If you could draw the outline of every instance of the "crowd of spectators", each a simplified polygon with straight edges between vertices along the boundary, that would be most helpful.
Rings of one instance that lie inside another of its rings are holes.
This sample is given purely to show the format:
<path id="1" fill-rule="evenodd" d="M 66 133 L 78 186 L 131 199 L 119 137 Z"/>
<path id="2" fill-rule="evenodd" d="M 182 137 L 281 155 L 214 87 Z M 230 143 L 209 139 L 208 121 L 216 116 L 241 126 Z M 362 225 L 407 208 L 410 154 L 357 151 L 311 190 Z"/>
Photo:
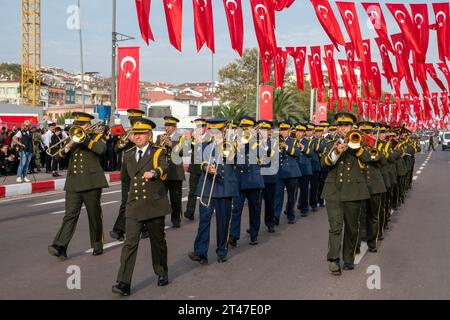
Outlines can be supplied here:
<path id="1" fill-rule="evenodd" d="M 0 176 L 17 176 L 16 182 L 30 182 L 29 175 L 38 172 L 44 172 L 55 177 L 60 176 L 60 170 L 67 170 L 69 157 L 63 159 L 59 161 L 54 157 L 50 156 L 47 151 L 50 147 L 50 153 L 56 153 L 60 146 L 53 147 L 60 141 L 67 138 L 70 126 L 61 127 L 52 122 L 48 122 L 46 128 L 40 128 L 25 121 L 21 126 L 12 126 L 8 129 L 5 125 L 1 128 L 0 137 Z M 120 152 L 116 152 L 114 147 L 117 142 L 118 138 L 113 136 L 108 128 L 105 133 L 107 144 L 107 150 L 102 159 L 103 169 L 106 171 L 113 171 L 120 170 L 122 156 Z"/>

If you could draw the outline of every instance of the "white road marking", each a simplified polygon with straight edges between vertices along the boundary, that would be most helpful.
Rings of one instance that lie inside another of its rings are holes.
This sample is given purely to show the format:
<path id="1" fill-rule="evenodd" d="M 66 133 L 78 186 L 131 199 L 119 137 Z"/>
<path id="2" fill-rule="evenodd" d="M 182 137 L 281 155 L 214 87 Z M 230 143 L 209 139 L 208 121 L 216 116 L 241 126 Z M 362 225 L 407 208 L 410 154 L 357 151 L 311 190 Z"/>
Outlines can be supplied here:
<path id="1" fill-rule="evenodd" d="M 417 180 L 417 178 L 419 177 L 415 176 L 414 175 L 413 180 Z"/>
<path id="2" fill-rule="evenodd" d="M 419 169 L 416 173 L 417 174 L 419 174 L 423 171 L 420 170 Z"/>
<path id="3" fill-rule="evenodd" d="M 60 203 L 65 202 L 65 199 L 57 199 L 59 200 L 50 201 L 36 204 L 30 205 L 30 207 L 41 206 L 51 204 Z"/>
<path id="4" fill-rule="evenodd" d="M 102 206 L 112 204 L 120 202 L 118 201 L 111 201 L 107 202 L 101 203 Z M 58 211 L 50 213 L 51 215 L 55 215 L 60 214 L 65 212 L 65 210 L 60 210 L 62 211 Z M 86 209 L 84 205 L 81 209 L 84 210 L 82 209 Z"/>
<path id="5" fill-rule="evenodd" d="M 116 193 L 120 193 L 122 191 L 120 190 L 115 190 L 117 191 L 113 191 L 102 193 L 102 195 L 107 195 Z"/>
<path id="6" fill-rule="evenodd" d="M 419 168 L 419 170 L 423 170 L 424 168 L 424 166 L 423 166 Z"/>
<path id="7" fill-rule="evenodd" d="M 361 254 L 356 255 L 355 258 L 354 264 L 357 265 L 358 265 L 367 252 L 368 251 L 368 247 L 366 242 L 361 242 L 360 253 Z"/>

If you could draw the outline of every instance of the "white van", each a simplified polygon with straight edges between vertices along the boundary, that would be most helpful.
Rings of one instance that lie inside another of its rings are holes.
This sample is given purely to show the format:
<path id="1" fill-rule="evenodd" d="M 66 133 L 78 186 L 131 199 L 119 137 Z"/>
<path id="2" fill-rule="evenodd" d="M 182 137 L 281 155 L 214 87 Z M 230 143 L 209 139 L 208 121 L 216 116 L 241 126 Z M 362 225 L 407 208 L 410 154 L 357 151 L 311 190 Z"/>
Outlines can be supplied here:
<path id="1" fill-rule="evenodd" d="M 446 149 L 450 149 L 450 131 L 445 131 L 447 132 L 443 132 L 442 139 L 442 150 L 445 151 Z"/>

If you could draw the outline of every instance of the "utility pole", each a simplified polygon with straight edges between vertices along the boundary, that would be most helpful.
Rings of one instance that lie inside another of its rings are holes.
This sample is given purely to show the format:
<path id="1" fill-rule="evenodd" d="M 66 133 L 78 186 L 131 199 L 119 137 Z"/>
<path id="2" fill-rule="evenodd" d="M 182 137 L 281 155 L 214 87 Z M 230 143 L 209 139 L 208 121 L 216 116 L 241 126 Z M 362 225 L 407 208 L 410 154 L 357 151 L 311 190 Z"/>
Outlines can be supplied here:
<path id="1" fill-rule="evenodd" d="M 111 111 L 110 116 L 109 123 L 113 123 L 115 118 L 116 110 L 116 46 L 117 42 L 116 33 L 116 0 L 112 0 L 112 50 L 111 73 Z"/>
<path id="2" fill-rule="evenodd" d="M 81 20 L 81 9 L 80 0 L 78 0 L 78 12 L 79 18 L 78 16 L 79 22 L 79 34 L 80 50 L 80 54 L 81 74 L 81 78 L 82 96 L 82 111 L 85 112 L 85 100 L 84 81 L 84 68 L 83 49 L 82 35 Z"/>
<path id="3" fill-rule="evenodd" d="M 214 53 L 212 53 L 212 57 L 211 72 L 211 82 L 212 88 L 211 86 L 212 106 L 212 117 L 214 117 L 214 91 L 215 87 L 214 78 Z"/>

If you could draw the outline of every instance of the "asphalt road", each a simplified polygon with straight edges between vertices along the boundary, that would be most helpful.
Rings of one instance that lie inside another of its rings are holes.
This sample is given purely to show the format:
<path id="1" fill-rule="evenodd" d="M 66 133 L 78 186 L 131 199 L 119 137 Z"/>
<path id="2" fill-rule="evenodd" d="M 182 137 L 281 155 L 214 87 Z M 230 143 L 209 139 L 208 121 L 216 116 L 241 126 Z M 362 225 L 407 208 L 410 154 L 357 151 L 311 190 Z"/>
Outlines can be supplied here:
<path id="1" fill-rule="evenodd" d="M 379 253 L 364 253 L 356 258 L 359 263 L 353 271 L 345 271 L 340 278 L 329 274 L 326 259 L 328 225 L 325 207 L 305 219 L 298 216 L 296 225 L 288 225 L 284 215 L 275 234 L 269 234 L 265 229 L 261 229 L 258 246 L 250 246 L 245 230 L 248 224 L 248 211 L 244 212 L 241 238 L 236 249 L 230 249 L 228 262 L 219 265 L 215 259 L 215 221 L 212 225 L 209 266 L 202 266 L 188 259 L 187 254 L 192 251 L 198 223 L 198 213 L 194 222 L 184 220 L 180 229 L 167 229 L 170 285 L 165 287 L 157 287 L 151 264 L 149 240 L 141 240 L 132 286 L 132 295 L 129 299 L 271 299 L 450 299 L 450 277 L 447 269 L 450 264 L 450 219 L 449 210 L 450 152 L 443 152 L 439 150 L 432 153 L 428 160 L 429 152 L 416 156 L 415 180 L 406 202 L 399 211 L 394 214 L 390 230 L 381 243 Z M 120 186 L 116 185 L 104 190 L 102 198 L 104 217 L 105 241 L 112 244 L 103 255 L 94 257 L 89 252 L 89 235 L 85 209 L 80 217 L 77 229 L 68 249 L 69 259 L 63 262 L 48 254 L 47 249 L 59 227 L 64 213 L 64 193 L 49 194 L 31 198 L 0 201 L 0 281 L 2 285 L 0 299 L 121 299 L 110 292 L 119 266 L 121 244 L 113 242 L 108 236 L 116 217 L 120 202 Z M 68 290 L 66 282 L 70 274 L 66 273 L 69 266 L 78 266 L 81 271 L 81 289 Z M 380 289 L 369 289 L 367 282 L 373 283 L 371 271 L 375 268 L 379 268 Z M 186 204 L 187 189 L 185 183 L 183 191 L 183 205 Z"/>

